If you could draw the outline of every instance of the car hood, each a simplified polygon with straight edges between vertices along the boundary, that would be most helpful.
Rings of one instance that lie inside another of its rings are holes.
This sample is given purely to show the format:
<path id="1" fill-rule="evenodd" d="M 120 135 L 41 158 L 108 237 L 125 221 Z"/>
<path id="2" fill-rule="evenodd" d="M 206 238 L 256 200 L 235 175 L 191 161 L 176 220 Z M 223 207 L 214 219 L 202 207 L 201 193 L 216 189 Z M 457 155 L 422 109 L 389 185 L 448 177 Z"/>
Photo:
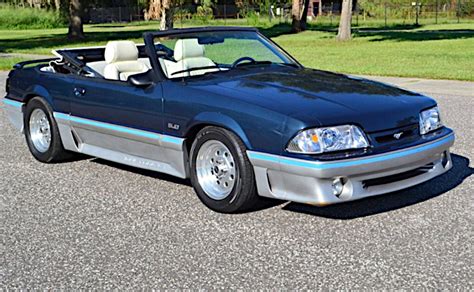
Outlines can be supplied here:
<path id="1" fill-rule="evenodd" d="M 257 70 L 242 70 L 244 74 L 230 74 L 216 82 L 212 88 L 221 94 L 225 94 L 280 113 L 303 122 L 307 127 L 316 126 L 348 124 L 355 124 L 363 127 L 366 132 L 372 132 L 396 128 L 417 123 L 420 111 L 435 105 L 435 101 L 430 98 L 381 83 L 365 79 L 311 69 L 298 69 L 288 68 L 273 70 L 262 68 Z"/>

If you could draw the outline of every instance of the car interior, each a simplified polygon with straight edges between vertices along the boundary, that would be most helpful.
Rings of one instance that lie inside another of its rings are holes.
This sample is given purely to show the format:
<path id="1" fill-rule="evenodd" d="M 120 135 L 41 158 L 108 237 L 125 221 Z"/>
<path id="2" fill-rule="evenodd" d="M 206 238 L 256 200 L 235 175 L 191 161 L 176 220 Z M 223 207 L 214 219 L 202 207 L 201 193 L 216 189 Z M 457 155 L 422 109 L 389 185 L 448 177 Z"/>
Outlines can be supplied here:
<path id="1" fill-rule="evenodd" d="M 133 41 L 109 41 L 105 48 L 104 57 L 104 61 L 87 62 L 86 66 L 92 69 L 106 79 L 113 80 L 127 81 L 128 77 L 132 75 L 143 73 L 151 69 L 152 68 L 148 57 L 139 58 L 139 52 L 137 47 Z"/>
<path id="2" fill-rule="evenodd" d="M 109 41 L 105 48 L 88 48 L 64 50 L 55 53 L 63 59 L 50 62 L 49 66 L 42 67 L 40 71 L 69 74 L 75 71 L 80 71 L 74 63 L 65 61 L 67 59 L 71 61 L 73 60 L 83 64 L 84 70 L 82 70 L 84 76 L 96 78 L 103 78 L 109 80 L 127 81 L 130 76 L 146 72 L 152 69 L 149 58 L 145 54 L 143 44 L 139 48 L 133 41 L 123 40 L 118 41 Z M 226 68 L 218 68 L 216 63 L 206 57 L 204 45 L 200 44 L 197 38 L 190 38 L 186 39 L 178 39 L 174 45 L 174 51 L 159 43 L 155 44 L 157 51 L 157 56 L 163 72 L 166 77 L 170 79 L 202 75 L 211 72 L 226 70 Z M 202 68 L 204 69 L 188 70 L 194 68 Z M 69 58 L 64 58 L 67 54 Z"/>
<path id="3" fill-rule="evenodd" d="M 87 62 L 86 66 L 92 69 L 107 80 L 114 80 L 127 81 L 129 76 L 146 72 L 152 68 L 148 57 L 139 57 L 139 50 L 133 41 L 109 41 L 105 48 L 103 60 L 99 61 Z M 167 78 L 177 78 L 200 75 L 210 72 L 221 70 L 217 68 L 202 69 L 193 71 L 181 72 L 191 68 L 209 67 L 216 66 L 213 61 L 205 56 L 205 50 L 204 46 L 199 44 L 197 39 L 178 39 L 172 52 L 172 56 L 168 58 L 159 57 L 159 61 L 163 71 Z"/>

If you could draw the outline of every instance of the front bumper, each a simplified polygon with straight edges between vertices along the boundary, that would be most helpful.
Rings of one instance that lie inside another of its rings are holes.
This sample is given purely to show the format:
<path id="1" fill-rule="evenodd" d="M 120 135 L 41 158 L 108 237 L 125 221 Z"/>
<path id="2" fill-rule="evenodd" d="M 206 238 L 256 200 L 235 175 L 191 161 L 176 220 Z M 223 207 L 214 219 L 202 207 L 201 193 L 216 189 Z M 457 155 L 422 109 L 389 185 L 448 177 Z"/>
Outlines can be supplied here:
<path id="1" fill-rule="evenodd" d="M 248 156 L 254 168 L 258 191 L 261 196 L 312 204 L 323 205 L 344 202 L 395 191 L 407 188 L 422 183 L 442 174 L 450 169 L 452 165 L 449 149 L 454 144 L 454 132 L 450 133 L 436 140 L 416 146 L 392 152 L 358 158 L 333 161 L 313 161 L 298 159 L 252 151 L 247 151 Z M 335 178 L 343 178 L 344 186 L 342 193 L 334 196 L 332 184 Z"/>

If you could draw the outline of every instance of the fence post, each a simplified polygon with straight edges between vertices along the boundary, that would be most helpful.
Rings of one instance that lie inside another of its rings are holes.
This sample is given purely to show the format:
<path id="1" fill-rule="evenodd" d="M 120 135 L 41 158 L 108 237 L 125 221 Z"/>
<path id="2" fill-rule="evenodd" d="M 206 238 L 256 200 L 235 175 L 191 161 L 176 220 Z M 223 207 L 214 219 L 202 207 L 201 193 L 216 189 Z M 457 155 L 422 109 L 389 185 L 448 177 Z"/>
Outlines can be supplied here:
<path id="1" fill-rule="evenodd" d="M 438 12 L 439 0 L 436 0 L 435 6 L 436 4 L 435 11 L 435 24 L 438 24 Z"/>
<path id="2" fill-rule="evenodd" d="M 419 24 L 419 4 L 418 0 L 416 2 L 416 26 L 420 25 Z"/>
<path id="3" fill-rule="evenodd" d="M 457 0 L 457 13 L 456 11 L 457 17 L 457 23 L 460 23 L 460 0 Z"/>
<path id="4" fill-rule="evenodd" d="M 331 3 L 330 19 L 330 25 L 332 25 L 333 17 L 333 7 L 334 3 L 332 2 Z"/>

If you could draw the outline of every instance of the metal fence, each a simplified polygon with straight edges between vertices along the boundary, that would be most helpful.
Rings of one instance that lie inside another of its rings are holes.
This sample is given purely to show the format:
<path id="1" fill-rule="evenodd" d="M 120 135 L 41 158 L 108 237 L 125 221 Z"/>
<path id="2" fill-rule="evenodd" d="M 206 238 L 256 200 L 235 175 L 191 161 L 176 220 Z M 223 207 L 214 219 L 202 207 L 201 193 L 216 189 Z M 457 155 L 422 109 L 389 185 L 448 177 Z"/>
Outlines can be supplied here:
<path id="1" fill-rule="evenodd" d="M 84 22 L 95 23 L 100 23 L 123 22 L 128 22 L 144 20 L 144 11 L 139 7 L 117 7 L 89 8 L 85 9 L 84 18 Z"/>
<path id="2" fill-rule="evenodd" d="M 354 12 L 355 22 L 364 22 L 376 20 L 383 21 L 385 25 L 398 24 L 431 24 L 455 22 L 459 22 L 464 19 L 474 19 L 474 3 L 464 3 L 460 1 L 445 3 L 441 4 L 439 1 L 435 0 L 434 1 L 422 3 L 418 1 L 409 2 L 405 4 L 380 3 L 371 5 L 371 7 L 365 7 L 362 5 L 356 5 Z"/>
<path id="3" fill-rule="evenodd" d="M 378 2 L 372 1 L 369 3 L 361 4 L 357 3 L 353 8 L 353 24 L 357 25 L 372 24 L 389 26 L 390 25 L 400 25 L 411 24 L 416 25 L 446 23 L 453 23 L 465 21 L 474 21 L 474 1 L 470 1 L 456 0 L 448 2 L 444 1 L 443 3 L 439 0 L 432 0 L 427 2 L 413 1 L 407 1 L 403 3 L 396 4 L 382 1 Z M 323 5 L 318 8 L 318 2 L 310 3 L 308 14 L 309 22 L 334 24 L 338 23 L 341 9 L 341 1 L 333 0 L 335 1 L 323 1 Z M 270 20 L 282 22 L 287 22 L 291 21 L 291 5 L 286 4 L 281 6 L 272 6 L 271 15 Z M 267 18 L 265 11 L 258 11 L 262 18 Z"/>

